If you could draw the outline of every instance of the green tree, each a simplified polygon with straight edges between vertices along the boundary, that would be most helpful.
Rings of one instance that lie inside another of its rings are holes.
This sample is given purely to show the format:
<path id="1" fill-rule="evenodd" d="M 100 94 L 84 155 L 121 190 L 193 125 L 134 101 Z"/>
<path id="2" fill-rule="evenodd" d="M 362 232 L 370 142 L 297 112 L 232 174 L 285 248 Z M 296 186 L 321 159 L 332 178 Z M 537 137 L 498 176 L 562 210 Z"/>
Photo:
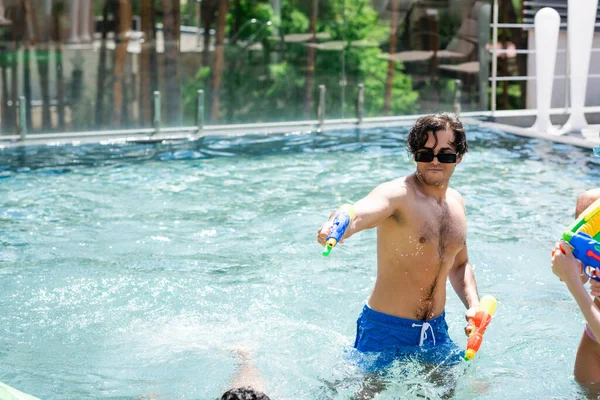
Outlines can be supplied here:
<path id="1" fill-rule="evenodd" d="M 360 73 L 365 87 L 365 114 L 368 116 L 377 116 L 381 115 L 384 108 L 384 97 L 383 95 L 386 81 L 388 62 L 378 57 L 382 51 L 378 49 L 367 49 L 357 55 Z M 419 95 L 417 91 L 413 90 L 412 78 L 408 75 L 402 73 L 403 66 L 400 62 L 395 64 L 396 72 L 393 83 L 391 95 L 390 113 L 394 115 L 413 114 L 419 111 L 418 103 Z"/>
<path id="2" fill-rule="evenodd" d="M 274 22 L 274 13 L 268 1 L 260 1 L 240 0 L 235 2 L 234 7 L 227 16 L 226 23 L 227 24 L 226 31 L 229 38 L 238 41 L 244 42 L 248 40 L 253 40 L 264 41 L 271 33 L 270 27 L 263 25 L 269 21 Z M 253 18 L 256 22 L 252 23 Z"/>
<path id="3" fill-rule="evenodd" d="M 389 21 L 380 21 L 367 0 L 348 0 L 342 8 L 343 0 L 335 0 L 331 2 L 319 1 L 315 9 L 311 8 L 312 2 L 289 0 L 282 3 L 282 20 L 279 29 L 281 34 L 298 33 L 308 33 L 310 24 L 309 14 L 318 8 L 319 16 L 315 21 L 314 33 L 328 30 L 333 40 L 346 40 L 344 49 L 323 50 L 308 46 L 304 43 L 280 42 L 278 38 L 269 38 L 266 29 L 261 33 L 259 23 L 243 24 L 253 18 L 265 18 L 270 7 L 267 1 L 241 1 L 231 2 L 233 8 L 239 6 L 242 12 L 237 14 L 233 9 L 228 16 L 227 33 L 231 42 L 235 21 L 233 15 L 242 15 L 237 33 L 238 44 L 225 46 L 218 114 L 223 116 L 224 123 L 294 120 L 306 118 L 316 118 L 316 105 L 312 101 L 306 113 L 302 105 L 309 98 L 317 98 L 318 86 L 323 83 L 327 87 L 326 106 L 328 119 L 342 115 L 353 115 L 357 96 L 357 83 L 363 83 L 365 87 L 365 115 L 370 116 L 382 115 L 384 108 L 384 97 L 388 66 L 387 61 L 381 58 L 382 49 L 386 47 L 390 32 Z M 403 66 L 396 62 L 391 90 L 390 113 L 398 115 L 418 112 L 418 93 L 413 90 L 412 79 L 403 72 Z M 194 76 L 187 81 L 184 95 L 186 121 L 193 121 L 197 89 L 205 89 L 207 99 L 214 97 L 214 88 L 209 79 L 217 72 L 201 67 Z M 308 81 L 307 59 L 311 49 L 314 53 L 314 81 Z M 268 53 L 275 50 L 281 51 L 280 62 L 272 62 Z M 372 42 L 369 47 L 357 47 L 355 41 Z M 245 46 L 260 41 L 263 50 Z"/>
<path id="4" fill-rule="evenodd" d="M 183 87 L 184 113 L 184 125 L 193 125 L 195 122 L 196 109 L 197 93 L 198 90 L 205 90 L 205 99 L 207 98 L 206 93 L 210 88 L 210 81 L 211 71 L 209 67 L 200 67 L 192 78 L 188 78 Z"/>
<path id="5" fill-rule="evenodd" d="M 387 38 L 389 34 L 389 27 L 387 23 L 379 21 L 379 16 L 371 6 L 371 0 L 335 0 L 327 2 L 322 16 L 319 19 L 320 24 L 323 24 L 334 40 L 356 41 L 361 40 L 368 40 L 377 43 L 383 43 Z"/>

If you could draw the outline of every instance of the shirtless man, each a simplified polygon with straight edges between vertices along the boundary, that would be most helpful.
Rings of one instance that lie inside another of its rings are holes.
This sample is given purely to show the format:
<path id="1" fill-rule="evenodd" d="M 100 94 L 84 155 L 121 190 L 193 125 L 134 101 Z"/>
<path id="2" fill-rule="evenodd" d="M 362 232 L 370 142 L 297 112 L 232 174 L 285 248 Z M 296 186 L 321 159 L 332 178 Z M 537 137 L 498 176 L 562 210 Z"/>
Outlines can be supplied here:
<path id="1" fill-rule="evenodd" d="M 365 229 L 377 228 L 377 278 L 372 292 L 357 321 L 357 333 L 354 347 L 362 352 L 386 352 L 390 350 L 400 356 L 426 350 L 459 350 L 449 337 L 444 311 L 446 300 L 446 279 L 449 278 L 454 289 L 466 307 L 467 333 L 478 306 L 479 300 L 472 267 L 469 263 L 466 242 L 467 227 L 464 202 L 460 194 L 447 186 L 455 168 L 461 161 L 468 148 L 462 123 L 455 117 L 443 113 L 421 117 L 409 132 L 406 146 L 417 164 L 415 173 L 379 185 L 368 195 L 354 204 L 355 215 L 344 235 L 343 240 Z M 334 214 L 318 231 L 318 242 L 324 246 Z"/>

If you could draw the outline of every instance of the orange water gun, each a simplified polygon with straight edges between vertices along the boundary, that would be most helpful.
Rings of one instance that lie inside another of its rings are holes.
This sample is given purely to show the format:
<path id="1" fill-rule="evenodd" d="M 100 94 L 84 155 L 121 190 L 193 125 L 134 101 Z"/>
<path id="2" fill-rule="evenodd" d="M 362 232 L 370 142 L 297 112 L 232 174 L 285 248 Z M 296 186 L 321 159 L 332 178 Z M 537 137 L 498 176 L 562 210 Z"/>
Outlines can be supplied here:
<path id="1" fill-rule="evenodd" d="M 467 361 L 472 359 L 480 348 L 485 331 L 492 319 L 492 316 L 496 310 L 497 302 L 493 296 L 487 295 L 480 299 L 479 308 L 473 320 L 474 326 L 469 336 L 467 343 L 467 347 L 464 358 Z"/>

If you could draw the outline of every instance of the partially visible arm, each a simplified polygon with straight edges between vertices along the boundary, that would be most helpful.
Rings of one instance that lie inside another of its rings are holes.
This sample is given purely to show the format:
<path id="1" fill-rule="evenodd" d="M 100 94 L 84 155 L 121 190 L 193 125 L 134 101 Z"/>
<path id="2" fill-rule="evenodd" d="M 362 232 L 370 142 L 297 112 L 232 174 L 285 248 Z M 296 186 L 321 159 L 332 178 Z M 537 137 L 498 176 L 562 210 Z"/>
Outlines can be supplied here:
<path id="1" fill-rule="evenodd" d="M 568 289 L 574 297 L 586 320 L 595 335 L 600 334 L 600 311 L 593 302 L 580 279 L 582 267 L 580 262 L 573 256 L 570 246 L 565 242 L 561 242 L 564 254 L 557 245 L 552 257 L 552 272 L 556 275 L 566 284 Z"/>
<path id="2" fill-rule="evenodd" d="M 594 202 L 600 197 L 600 189 L 592 189 L 580 194 L 577 200 L 576 206 L 575 217 L 578 218 L 580 214 L 584 211 Z M 580 280 L 584 285 L 588 281 L 588 277 L 582 272 L 580 276 Z"/>
<path id="3" fill-rule="evenodd" d="M 573 257 L 569 247 L 565 250 L 566 254 L 557 253 L 553 260 L 553 269 L 557 270 L 555 273 L 565 282 L 569 290 L 575 299 L 589 326 L 596 337 L 600 337 L 600 311 L 585 289 L 583 285 L 588 279 L 585 274 L 578 272 L 581 279 L 576 279 L 574 270 L 582 271 L 581 263 L 575 267 L 576 260 Z M 576 207 L 576 218 L 600 197 L 600 188 L 589 190 L 583 193 L 578 197 Z M 598 291 L 594 292 L 595 286 L 598 286 L 597 281 L 593 281 L 592 288 L 592 294 L 599 295 Z"/>
<path id="4" fill-rule="evenodd" d="M 469 263 L 468 253 L 466 241 L 465 240 L 464 246 L 455 257 L 453 266 L 449 273 L 449 278 L 455 291 L 467 309 L 477 307 L 479 303 L 479 297 L 477 292 L 477 288 L 472 267 Z M 466 220 L 466 208 L 462 197 L 456 192 L 463 213 Z"/>
<path id="5" fill-rule="evenodd" d="M 459 253 L 456 258 L 453 266 L 449 273 L 449 279 L 455 291 L 467 309 L 473 308 L 479 306 L 479 297 L 477 291 L 477 287 L 472 267 L 468 260 L 468 253 L 466 243 L 464 247 Z"/>
<path id="6" fill-rule="evenodd" d="M 571 283 L 567 283 L 567 287 L 575 299 L 585 318 L 589 326 L 596 337 L 600 337 L 600 311 L 582 284 L 578 281 L 574 281 Z"/>
<path id="7" fill-rule="evenodd" d="M 479 297 L 477 291 L 477 287 L 472 267 L 469 261 L 466 241 L 463 247 L 456 256 L 452 267 L 449 273 L 449 278 L 453 288 L 467 309 L 465 316 L 468 325 L 465 329 L 465 333 L 469 335 L 472 329 L 472 320 L 476 313 L 479 303 Z M 459 194 L 459 200 L 466 218 L 466 210 L 462 198 Z"/>

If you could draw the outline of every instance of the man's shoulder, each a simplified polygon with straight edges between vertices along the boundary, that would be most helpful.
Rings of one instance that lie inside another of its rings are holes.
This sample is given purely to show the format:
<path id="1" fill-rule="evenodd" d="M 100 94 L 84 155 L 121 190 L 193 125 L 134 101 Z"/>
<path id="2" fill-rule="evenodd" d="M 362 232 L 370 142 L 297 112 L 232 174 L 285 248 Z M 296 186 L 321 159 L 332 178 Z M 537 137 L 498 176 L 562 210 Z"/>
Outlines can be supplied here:
<path id="1" fill-rule="evenodd" d="M 451 208 L 455 208 L 458 210 L 463 210 L 465 213 L 465 204 L 462 195 L 455 189 L 449 187 L 447 190 L 447 199 L 448 203 Z"/>
<path id="2" fill-rule="evenodd" d="M 411 185 L 409 181 L 404 177 L 399 178 L 384 182 L 378 185 L 374 190 L 380 195 L 386 197 L 390 201 L 394 203 L 400 202 L 407 197 L 411 189 Z"/>
<path id="3" fill-rule="evenodd" d="M 449 187 L 448 186 L 447 192 L 448 196 L 454 199 L 456 199 L 462 202 L 463 200 L 462 196 L 456 189 Z"/>
<path id="4" fill-rule="evenodd" d="M 389 181 L 383 182 L 377 186 L 384 189 L 387 191 L 405 193 L 410 186 L 410 182 L 408 181 L 407 177 L 401 177 Z"/>

